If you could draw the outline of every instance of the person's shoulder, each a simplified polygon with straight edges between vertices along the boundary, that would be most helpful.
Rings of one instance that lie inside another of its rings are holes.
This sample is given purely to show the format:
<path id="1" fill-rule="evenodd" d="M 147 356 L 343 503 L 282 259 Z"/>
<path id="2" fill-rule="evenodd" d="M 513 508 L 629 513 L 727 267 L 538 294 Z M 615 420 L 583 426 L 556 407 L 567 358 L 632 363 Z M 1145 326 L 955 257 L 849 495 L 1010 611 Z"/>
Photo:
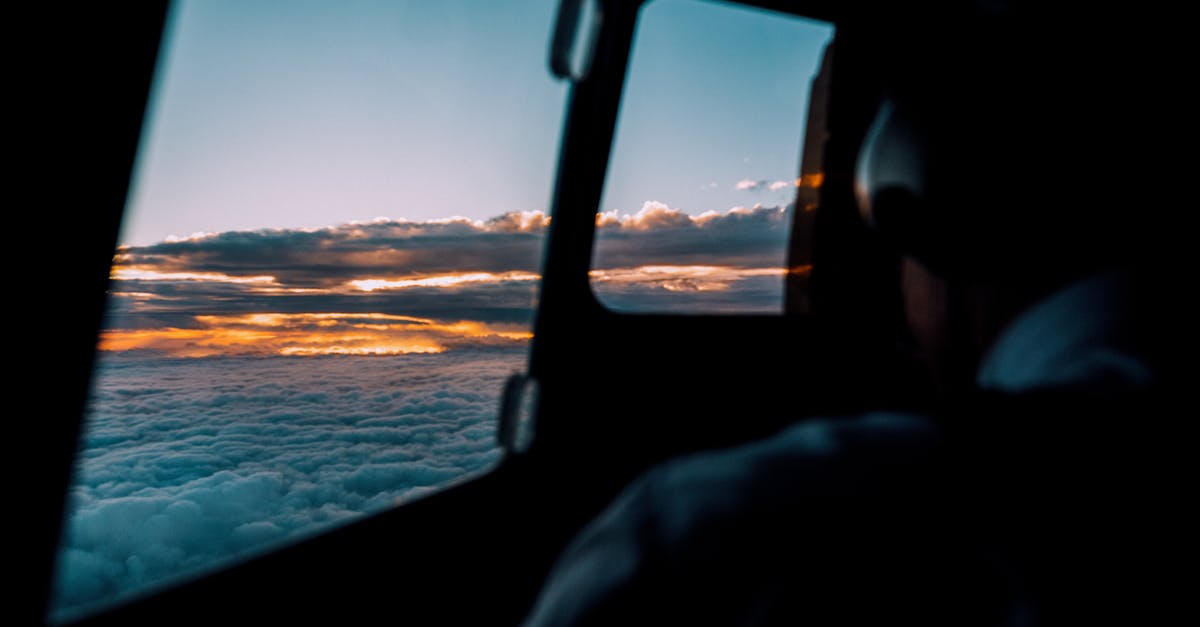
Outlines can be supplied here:
<path id="1" fill-rule="evenodd" d="M 677 458 L 656 466 L 639 478 L 627 491 L 623 508 L 653 513 L 660 537 L 669 543 L 691 543 L 708 528 L 724 528 L 730 520 L 747 521 L 759 516 L 779 516 L 805 508 L 815 498 L 861 497 L 887 492 L 908 469 L 915 473 L 926 464 L 941 441 L 940 429 L 928 415 L 894 412 L 876 412 L 853 416 L 804 420 L 768 438 L 727 449 L 702 452 Z"/>
<path id="2" fill-rule="evenodd" d="M 1075 282 L 1048 296 L 1025 311 L 1005 329 L 981 364 L 977 378 L 978 387 L 988 390 L 1017 393 L 1049 388 L 1101 386 L 1144 387 L 1153 383 L 1155 373 L 1140 326 L 1145 324 L 1135 298 L 1138 291 L 1137 277 L 1127 272 L 1109 272 L 1094 275 Z"/>

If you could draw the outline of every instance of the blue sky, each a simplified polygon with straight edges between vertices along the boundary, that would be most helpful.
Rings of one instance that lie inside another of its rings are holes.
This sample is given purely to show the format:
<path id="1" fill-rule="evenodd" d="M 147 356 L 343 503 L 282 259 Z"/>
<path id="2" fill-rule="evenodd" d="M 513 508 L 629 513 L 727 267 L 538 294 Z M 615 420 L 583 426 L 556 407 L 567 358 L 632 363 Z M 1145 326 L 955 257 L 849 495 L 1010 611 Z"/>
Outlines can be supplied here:
<path id="1" fill-rule="evenodd" d="M 545 49 L 554 7 L 549 0 L 401 2 L 184 1 L 173 6 L 164 64 L 159 69 L 155 96 L 122 242 L 144 245 L 171 235 L 267 227 L 315 227 L 382 216 L 420 220 L 458 215 L 483 216 L 518 210 L 541 209 L 547 205 L 566 90 L 545 70 Z"/>
<path id="2" fill-rule="evenodd" d="M 601 210 L 637 211 L 646 200 L 658 201 L 694 214 L 756 204 L 781 205 L 791 202 L 795 189 L 779 185 L 771 192 L 770 183 L 795 180 L 799 172 L 799 155 L 806 117 L 809 85 L 833 30 L 828 25 L 720 3 L 689 0 L 654 0 L 643 9 L 623 99 L 622 112 Z"/>
<path id="3" fill-rule="evenodd" d="M 567 88 L 549 76 L 544 55 L 556 5 L 553 0 L 349 2 L 185 0 L 174 4 L 121 242 L 143 246 L 173 235 L 266 228 L 313 228 L 384 216 L 421 221 L 457 216 L 483 219 L 509 212 L 548 210 Z M 651 199 L 694 213 L 756 203 L 781 204 L 765 187 L 737 190 L 738 180 L 774 182 L 795 176 L 808 82 L 829 30 L 802 21 L 753 19 L 755 12 L 688 0 L 655 0 L 646 9 L 629 83 L 610 187 L 603 208 L 633 213 Z"/>

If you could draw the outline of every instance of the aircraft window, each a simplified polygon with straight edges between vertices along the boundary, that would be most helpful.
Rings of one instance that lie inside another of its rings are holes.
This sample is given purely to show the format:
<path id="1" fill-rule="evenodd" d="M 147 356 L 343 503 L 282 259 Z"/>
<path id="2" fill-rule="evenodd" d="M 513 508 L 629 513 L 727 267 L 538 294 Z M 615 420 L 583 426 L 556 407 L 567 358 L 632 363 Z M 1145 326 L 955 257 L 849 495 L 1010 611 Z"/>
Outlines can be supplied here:
<path id="1" fill-rule="evenodd" d="M 590 281 L 598 300 L 611 309 L 624 312 L 743 313 L 779 313 L 783 311 L 788 239 L 797 211 L 811 214 L 821 179 L 819 159 L 801 172 L 800 159 L 808 114 L 809 87 L 833 33 L 832 25 L 769 11 L 696 0 L 655 0 L 642 8 L 602 200 Z M 805 274 L 809 267 L 798 263 L 791 271 Z"/>
<path id="2" fill-rule="evenodd" d="M 60 548 L 51 621 L 64 622 L 190 576 L 410 500 L 484 471 L 499 459 L 494 424 L 505 379 L 525 366 L 565 90 L 546 70 L 544 57 L 556 0 L 296 3 L 184 0 L 172 6 L 112 276 L 109 303 Z"/>

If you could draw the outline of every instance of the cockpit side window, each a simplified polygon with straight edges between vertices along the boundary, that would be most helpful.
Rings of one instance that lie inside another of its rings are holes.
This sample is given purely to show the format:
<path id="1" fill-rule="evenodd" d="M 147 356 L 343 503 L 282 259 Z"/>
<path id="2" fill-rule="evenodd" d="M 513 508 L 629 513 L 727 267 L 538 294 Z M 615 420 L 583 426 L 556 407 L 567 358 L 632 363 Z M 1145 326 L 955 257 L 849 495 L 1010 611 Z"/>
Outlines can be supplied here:
<path id="1" fill-rule="evenodd" d="M 500 458 L 495 422 L 505 378 L 525 367 L 565 91 L 545 69 L 545 45 L 556 3 L 552 0 L 487 3 L 453 0 L 430 3 L 259 3 L 179 0 L 171 9 L 119 246 L 114 256 L 108 305 L 58 560 L 51 620 L 69 620 L 407 501 L 484 472 Z"/>
<path id="2" fill-rule="evenodd" d="M 603 305 L 619 312 L 699 313 L 781 313 L 785 308 L 784 285 L 808 275 L 810 260 L 787 252 L 794 224 L 810 225 L 822 179 L 819 148 L 823 141 L 821 107 L 809 104 L 809 95 L 834 29 L 831 24 L 763 10 L 695 0 L 656 0 L 642 8 L 601 204 L 590 279 L 592 290 Z"/>

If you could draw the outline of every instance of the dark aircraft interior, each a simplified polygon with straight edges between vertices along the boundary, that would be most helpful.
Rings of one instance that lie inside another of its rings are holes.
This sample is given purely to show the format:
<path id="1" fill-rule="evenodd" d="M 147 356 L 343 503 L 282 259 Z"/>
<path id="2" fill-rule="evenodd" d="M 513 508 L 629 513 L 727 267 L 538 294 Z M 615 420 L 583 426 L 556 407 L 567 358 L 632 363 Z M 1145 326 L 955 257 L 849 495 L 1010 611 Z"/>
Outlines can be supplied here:
<path id="1" fill-rule="evenodd" d="M 744 4 L 831 22 L 837 33 L 813 86 L 799 177 L 821 173 L 824 182 L 801 201 L 815 206 L 792 226 L 783 315 L 616 314 L 598 302 L 589 284 L 596 218 L 642 0 L 597 0 L 602 18 L 592 40 L 576 36 L 582 1 L 562 0 L 556 33 L 548 33 L 552 71 L 571 83 L 551 206 L 552 214 L 527 373 L 509 382 L 497 432 L 506 453 L 501 465 L 481 478 L 80 620 L 85 625 L 255 623 L 516 625 L 527 615 L 554 561 L 574 534 L 640 472 L 677 455 L 746 443 L 813 416 L 839 416 L 872 409 L 928 410 L 934 405 L 934 384 L 915 360 L 904 331 L 895 252 L 862 220 L 853 194 L 856 159 L 881 98 L 877 70 L 882 42 L 893 42 L 900 8 L 873 2 L 738 0 Z M 17 167 L 34 170 L 28 181 L 69 211 L 71 225 L 55 235 L 69 256 L 47 260 L 41 270 L 59 278 L 36 307 L 53 312 L 29 338 L 38 345 L 18 394 L 37 394 L 43 420 L 28 422 L 9 452 L 30 458 L 20 537 L 22 591 L 9 588 L 12 624 L 44 624 L 61 518 L 104 309 L 106 287 L 168 3 L 148 2 L 117 6 L 60 6 L 21 18 L 36 33 L 23 44 L 30 57 L 17 98 L 29 109 L 17 118 L 32 144 Z M 1123 206 L 1147 208 L 1131 216 L 1131 239 L 1145 232 L 1153 245 L 1132 245 L 1120 255 L 1170 291 L 1176 245 L 1162 233 L 1180 231 L 1163 207 L 1181 208 L 1170 154 L 1153 142 L 1178 136 L 1167 95 L 1182 79 L 1169 68 L 1171 53 L 1155 51 L 1149 42 L 1174 44 L 1164 33 L 1170 16 L 1146 13 L 1115 49 L 1084 58 L 1109 76 L 1125 117 L 1097 122 L 1096 133 L 1112 135 L 1118 163 L 1106 182 Z M 1129 434 L 1143 449 L 1118 456 L 1141 472 L 1144 450 L 1165 464 L 1179 462 L 1164 399 L 1170 380 L 1151 393 L 1108 406 L 1097 424 L 1107 431 L 1118 407 L 1155 424 L 1154 436 Z M 1028 14 L 1070 47 L 1081 30 L 1090 42 L 1104 37 L 1089 26 L 1094 6 L 1067 20 L 1033 9 Z M 905 6 L 903 19 L 939 19 L 947 2 Z M 1061 404 L 1078 423 L 1093 408 Z M 603 383 L 614 370 L 624 373 L 619 388 Z M 1071 450 L 1073 431 L 1055 440 Z M 586 64 L 569 58 L 582 45 Z M 1031 195 L 1047 182 L 1028 182 Z M 1165 321 L 1169 306 L 1153 310 Z"/>

